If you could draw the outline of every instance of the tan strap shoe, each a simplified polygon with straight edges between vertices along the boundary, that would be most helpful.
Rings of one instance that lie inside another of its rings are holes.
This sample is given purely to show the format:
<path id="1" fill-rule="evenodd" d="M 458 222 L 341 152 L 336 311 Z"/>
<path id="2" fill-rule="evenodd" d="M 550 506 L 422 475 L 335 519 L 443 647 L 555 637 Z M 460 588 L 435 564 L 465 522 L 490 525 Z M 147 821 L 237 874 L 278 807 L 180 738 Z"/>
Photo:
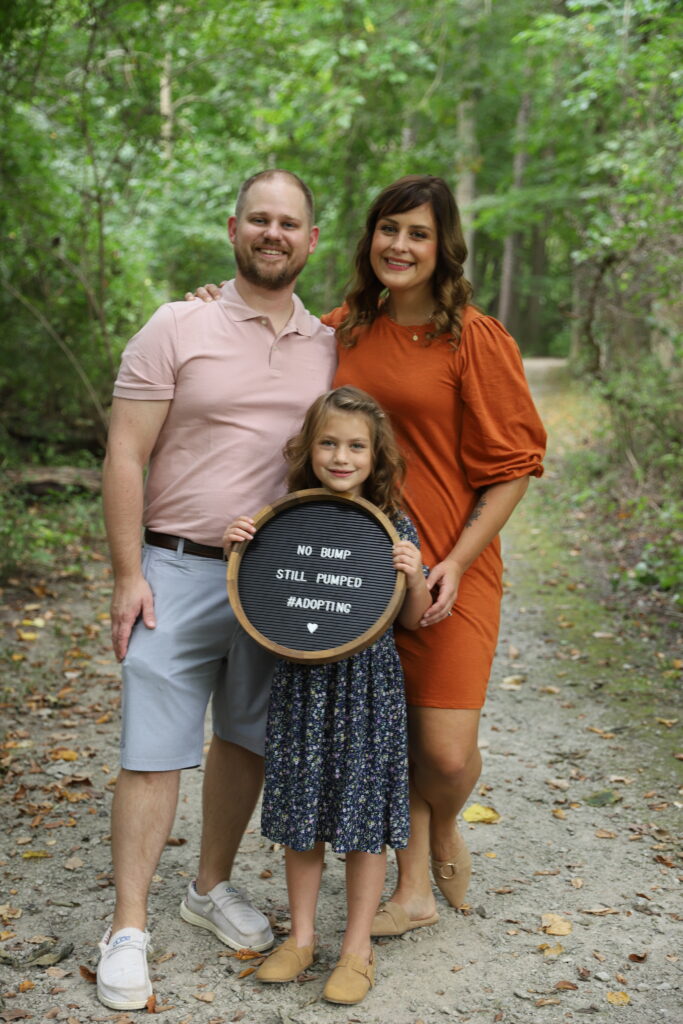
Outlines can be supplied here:
<path id="1" fill-rule="evenodd" d="M 369 963 L 365 963 L 362 959 L 352 954 L 344 954 L 339 960 L 328 980 L 323 990 L 322 996 L 330 1002 L 349 1005 L 361 1002 L 375 983 L 375 958 L 373 952 Z"/>
<path id="2" fill-rule="evenodd" d="M 282 983 L 294 980 L 308 967 L 315 961 L 315 943 L 309 946 L 298 946 L 293 938 L 289 937 L 267 957 L 255 973 L 254 977 L 263 982 L 277 982 Z"/>
<path id="3" fill-rule="evenodd" d="M 440 918 L 437 912 L 427 918 L 414 920 L 410 918 L 405 908 L 391 900 L 380 907 L 373 920 L 371 927 L 371 936 L 377 937 L 400 936 L 411 930 L 436 924 Z"/>

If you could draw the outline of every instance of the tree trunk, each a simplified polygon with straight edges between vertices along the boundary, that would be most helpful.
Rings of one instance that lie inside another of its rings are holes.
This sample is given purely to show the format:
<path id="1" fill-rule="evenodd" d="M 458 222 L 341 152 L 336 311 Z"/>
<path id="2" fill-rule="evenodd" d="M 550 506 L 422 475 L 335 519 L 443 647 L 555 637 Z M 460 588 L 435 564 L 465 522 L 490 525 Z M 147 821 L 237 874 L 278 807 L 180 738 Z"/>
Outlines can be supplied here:
<path id="1" fill-rule="evenodd" d="M 166 53 L 163 60 L 160 81 L 159 97 L 161 121 L 161 135 L 162 151 L 167 162 L 170 163 L 173 153 L 173 114 L 172 91 L 172 57 L 170 53 Z"/>
<path id="2" fill-rule="evenodd" d="M 542 291 L 546 276 L 547 262 L 546 239 L 548 224 L 547 217 L 542 225 L 534 225 L 532 233 L 531 246 L 531 291 L 527 299 L 523 320 L 517 327 L 519 337 L 524 339 L 525 345 L 525 352 L 539 355 L 547 353 L 547 345 L 541 336 Z"/>
<path id="3" fill-rule="evenodd" d="M 461 99 L 457 108 L 457 137 L 456 141 L 457 153 L 455 164 L 457 179 L 455 195 L 461 218 L 468 254 L 465 264 L 465 277 L 474 285 L 474 247 L 475 243 L 474 220 L 474 201 L 476 197 L 476 169 L 478 157 L 478 146 L 476 134 L 475 102 L 472 97 Z"/>
<path id="4" fill-rule="evenodd" d="M 498 319 L 509 327 L 513 334 L 518 330 L 516 301 L 517 297 L 514 291 L 515 275 L 520 238 L 519 232 L 511 232 L 505 237 L 498 310 Z M 525 146 L 531 107 L 531 94 L 527 92 L 523 96 L 517 114 L 515 129 L 515 148 L 513 160 L 513 191 L 522 188 L 528 155 Z"/>

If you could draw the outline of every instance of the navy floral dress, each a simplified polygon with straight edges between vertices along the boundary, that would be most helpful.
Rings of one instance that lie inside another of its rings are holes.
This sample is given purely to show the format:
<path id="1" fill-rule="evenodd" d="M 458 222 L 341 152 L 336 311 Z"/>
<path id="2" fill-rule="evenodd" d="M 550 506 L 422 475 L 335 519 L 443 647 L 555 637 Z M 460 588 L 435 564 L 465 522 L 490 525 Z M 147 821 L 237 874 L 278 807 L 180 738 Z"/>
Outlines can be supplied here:
<path id="1" fill-rule="evenodd" d="M 371 646 L 343 661 L 320 665 L 306 665 L 283 660 L 277 665 L 271 691 L 265 753 L 265 779 L 261 825 L 265 837 L 298 851 L 310 850 L 318 841 L 329 842 L 335 852 L 362 851 L 379 854 L 386 843 L 395 848 L 406 847 L 409 834 L 408 779 L 406 708 L 402 671 L 392 632 L 390 628 Z M 393 522 L 401 539 L 419 544 L 415 526 L 403 515 Z"/>

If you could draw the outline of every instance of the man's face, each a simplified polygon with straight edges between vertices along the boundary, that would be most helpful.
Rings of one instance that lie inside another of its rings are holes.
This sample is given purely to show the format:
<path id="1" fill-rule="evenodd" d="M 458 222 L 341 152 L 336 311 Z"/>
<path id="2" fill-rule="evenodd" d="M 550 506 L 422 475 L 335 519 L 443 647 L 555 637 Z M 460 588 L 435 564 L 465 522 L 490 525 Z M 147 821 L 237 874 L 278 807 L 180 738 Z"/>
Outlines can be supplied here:
<path id="1" fill-rule="evenodd" d="M 244 197 L 244 207 L 239 219 L 231 217 L 228 222 L 229 237 L 233 245 L 239 273 L 251 284 L 275 291 L 290 285 L 298 276 L 317 244 L 319 229 L 310 224 L 304 195 L 295 183 L 283 176 L 255 182 Z"/>

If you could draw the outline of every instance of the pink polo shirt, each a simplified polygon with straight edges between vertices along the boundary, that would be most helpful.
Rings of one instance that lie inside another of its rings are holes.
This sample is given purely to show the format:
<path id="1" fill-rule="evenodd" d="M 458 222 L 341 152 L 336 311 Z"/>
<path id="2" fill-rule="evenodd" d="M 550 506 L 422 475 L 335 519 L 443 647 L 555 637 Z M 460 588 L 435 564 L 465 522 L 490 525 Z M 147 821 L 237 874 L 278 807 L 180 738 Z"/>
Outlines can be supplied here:
<path id="1" fill-rule="evenodd" d="M 299 429 L 305 412 L 314 399 L 329 387 L 336 365 L 335 332 L 309 313 L 295 295 L 293 316 L 277 337 L 268 318 L 245 305 L 232 281 L 224 286 L 221 299 L 215 302 L 175 302 L 162 305 L 127 345 L 113 393 L 116 398 L 139 400 L 173 400 L 151 456 L 145 491 L 144 524 L 154 530 L 179 535 L 207 545 L 220 545 L 227 525 L 239 514 L 252 515 L 284 492 L 285 469 L 281 451 L 285 441 Z"/>

